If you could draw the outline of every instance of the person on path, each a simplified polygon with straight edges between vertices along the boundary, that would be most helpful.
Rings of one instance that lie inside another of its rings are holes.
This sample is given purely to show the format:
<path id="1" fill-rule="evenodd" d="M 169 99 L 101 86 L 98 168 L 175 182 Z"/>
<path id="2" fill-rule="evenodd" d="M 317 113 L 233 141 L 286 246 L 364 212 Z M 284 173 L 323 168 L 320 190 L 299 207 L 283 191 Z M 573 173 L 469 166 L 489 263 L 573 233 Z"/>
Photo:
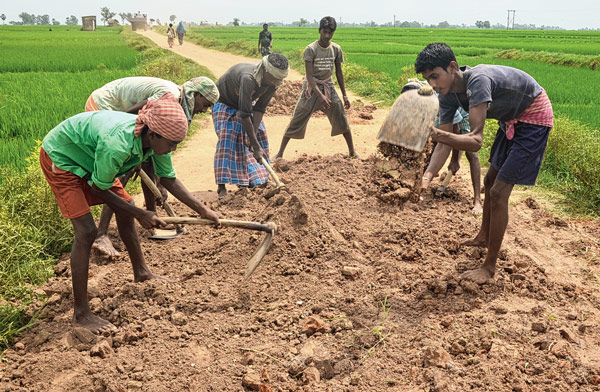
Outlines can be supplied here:
<path id="1" fill-rule="evenodd" d="M 257 186 L 268 182 L 268 173 L 261 163 L 261 159 L 269 160 L 269 144 L 263 118 L 264 112 L 277 88 L 288 74 L 288 59 L 280 54 L 275 53 L 264 57 L 258 64 L 250 63 L 243 63 L 235 65 L 219 78 L 216 84 L 220 94 L 219 100 L 214 106 L 212 113 L 215 129 L 218 139 L 214 161 L 215 178 L 219 197 L 224 197 L 227 192 L 225 184 L 233 184 L 243 187 Z"/>
<path id="2" fill-rule="evenodd" d="M 183 21 L 180 21 L 177 27 L 176 31 L 178 39 L 180 46 L 183 44 L 183 39 L 186 32 L 185 25 L 184 27 Z"/>
<path id="3" fill-rule="evenodd" d="M 467 151 L 466 156 L 470 166 L 470 172 L 474 195 L 473 198 L 473 213 L 480 216 L 483 212 L 483 208 L 481 202 L 481 169 L 478 154 L 477 152 L 471 152 Z M 452 123 L 453 125 L 452 132 L 456 134 L 466 134 L 471 132 L 468 112 L 459 107 L 455 113 Z M 421 194 L 428 188 L 432 178 L 436 177 L 438 173 L 430 162 L 422 178 L 421 190 Z M 433 161 L 437 162 L 442 159 L 446 161 L 450 153 L 450 148 L 446 145 L 441 143 L 437 143 L 432 154 L 440 157 Z M 448 168 L 454 176 L 460 167 L 459 161 L 462 152 L 452 148 L 452 158 Z M 419 89 L 425 82 L 415 79 L 404 85 L 401 91 L 401 94 L 411 89 Z M 439 127 L 439 116 L 437 116 L 434 122 L 434 127 Z M 444 150 L 444 155 L 441 155 L 440 150 Z"/>
<path id="4" fill-rule="evenodd" d="M 174 28 L 173 30 L 173 25 L 174 24 L 170 23 L 168 28 L 167 31 L 168 42 L 169 48 L 172 48 L 174 44 L 175 32 Z"/>
<path id="5" fill-rule="evenodd" d="M 214 82 L 207 77 L 196 77 L 179 86 L 170 81 L 158 78 L 148 77 L 128 77 L 113 81 L 92 92 L 86 103 L 85 111 L 105 110 L 120 111 L 135 114 L 150 101 L 158 99 L 167 93 L 171 93 L 179 102 L 190 126 L 195 114 L 204 112 L 218 101 L 219 97 L 218 89 Z M 110 257 L 117 257 L 121 254 L 115 249 L 107 234 L 108 229 L 113 212 L 109 206 L 105 204 L 98 225 L 98 236 L 92 247 Z M 142 188 L 145 198 L 146 210 L 156 211 L 157 200 L 149 188 L 142 182 Z M 152 179 L 156 180 L 155 171 L 151 160 L 142 163 L 142 168 Z M 132 170 L 119 178 L 124 187 L 134 174 L 136 170 Z M 166 199 L 166 192 L 163 199 L 157 201 L 161 203 Z M 164 191 L 163 187 L 158 184 L 160 189 Z"/>
<path id="6" fill-rule="evenodd" d="M 271 52 L 272 44 L 273 40 L 271 32 L 268 31 L 268 24 L 264 23 L 263 26 L 263 30 L 259 33 L 258 46 L 258 50 L 262 57 L 269 55 Z"/>
<path id="7" fill-rule="evenodd" d="M 145 228 L 163 227 L 166 223 L 153 212 L 135 207 L 131 198 L 117 178 L 142 162 L 152 157 L 162 184 L 178 199 L 203 217 L 214 221 L 216 227 L 220 225 L 218 215 L 193 196 L 177 178 L 171 162 L 171 153 L 186 136 L 188 128 L 188 121 L 177 99 L 169 92 L 157 100 L 151 100 L 140 110 L 138 115 L 113 111 L 98 111 L 81 113 L 62 122 L 45 136 L 40 153 L 40 164 L 64 217 L 71 220 L 75 235 L 71 253 L 71 269 L 74 299 L 73 325 L 86 328 L 95 333 L 117 329 L 112 323 L 93 314 L 89 308 L 87 289 L 90 249 L 96 237 L 96 228 L 89 206 L 106 203 L 115 211 L 119 232 L 131 260 L 135 282 L 164 278 L 151 272 L 145 262 L 135 225 L 134 218 Z"/>
<path id="8" fill-rule="evenodd" d="M 358 158 L 355 150 L 348 120 L 344 109 L 350 109 L 350 102 L 346 94 L 342 64 L 344 60 L 341 46 L 331 41 L 337 26 L 335 19 L 328 16 L 321 19 L 319 29 L 320 38 L 306 47 L 303 56 L 305 63 L 306 75 L 304 79 L 301 94 L 294 110 L 293 116 L 284 134 L 280 148 L 274 159 L 282 158 L 290 139 L 304 139 L 308 122 L 315 111 L 323 110 L 326 114 L 332 127 L 331 136 L 343 135 L 348 147 L 349 157 Z M 343 104 L 334 87 L 332 76 L 334 69 L 343 98 Z"/>
<path id="9" fill-rule="evenodd" d="M 499 252 L 508 222 L 508 201 L 514 185 L 534 185 L 542 162 L 550 130 L 553 126 L 553 111 L 551 103 L 545 91 L 534 78 L 519 69 L 497 65 L 459 66 L 451 48 L 443 43 L 431 43 L 420 52 L 415 63 L 415 71 L 423 76 L 440 96 L 439 105 L 440 127 L 432 127 L 432 140 L 459 150 L 476 152 L 481 148 L 486 117 L 498 120 L 499 126 L 490 154 L 490 167 L 484 179 L 485 195 L 483 209 L 483 219 L 480 230 L 474 239 L 466 241 L 462 245 L 487 247 L 487 254 L 482 267 L 463 273 L 460 277 L 481 284 L 494 276 Z M 468 110 L 471 132 L 467 134 L 453 134 L 452 121 L 454 114 L 459 107 Z M 445 160 L 441 154 L 433 155 L 430 166 L 438 172 Z"/>

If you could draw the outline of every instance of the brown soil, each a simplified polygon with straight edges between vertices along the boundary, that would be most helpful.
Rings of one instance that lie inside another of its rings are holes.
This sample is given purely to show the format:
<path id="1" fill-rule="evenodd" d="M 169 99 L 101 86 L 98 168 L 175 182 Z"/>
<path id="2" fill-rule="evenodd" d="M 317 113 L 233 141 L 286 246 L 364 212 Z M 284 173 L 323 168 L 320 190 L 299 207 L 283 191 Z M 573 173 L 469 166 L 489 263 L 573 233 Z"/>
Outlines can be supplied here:
<path id="1" fill-rule="evenodd" d="M 14 346 L 3 354 L 0 391 L 350 391 L 597 391 L 600 387 L 600 240 L 600 222 L 591 220 L 562 219 L 547 212 L 543 203 L 515 192 L 511 199 L 510 220 L 495 278 L 482 286 L 458 280 L 459 274 L 482 263 L 485 249 L 460 247 L 459 242 L 474 236 L 481 221 L 470 213 L 471 187 L 468 175 L 455 177 L 450 198 L 436 199 L 427 194 L 423 203 L 381 201 L 383 194 L 400 189 L 414 189 L 414 178 L 427 160 L 418 154 L 384 150 L 385 154 L 363 160 L 344 159 L 341 154 L 301 155 L 274 163 L 287 186 L 286 190 L 260 189 L 241 190 L 218 202 L 215 192 L 196 193 L 228 218 L 274 222 L 279 226 L 271 249 L 248 282 L 243 280 L 245 264 L 265 234 L 235 229 L 219 229 L 188 225 L 188 234 L 168 242 L 141 241 L 146 259 L 153 272 L 175 278 L 174 282 L 152 281 L 134 284 L 127 255 L 113 262 L 94 254 L 90 267 L 89 295 L 92 309 L 118 326 L 116 334 L 97 337 L 71 325 L 72 300 L 68 254 L 63 255 L 55 270 L 57 275 L 43 289 L 50 297 L 36 325 L 22 334 Z M 185 175 L 199 164 L 212 159 L 209 146 L 185 165 L 177 162 L 178 173 Z M 374 149 L 377 123 L 364 140 Z M 177 213 L 188 216 L 190 210 L 173 201 Z M 110 233 L 116 246 L 125 253 L 113 226 Z"/>
<path id="2" fill-rule="evenodd" d="M 291 116 L 302 91 L 302 81 L 285 81 L 278 88 L 268 108 L 267 113 L 271 115 L 282 115 Z M 373 104 L 365 104 L 361 99 L 355 99 L 352 103 L 350 109 L 346 111 L 350 124 L 364 124 L 368 120 L 374 119 L 373 113 L 378 107 Z M 319 110 L 312 115 L 316 118 L 321 117 L 327 117 L 323 111 Z"/>
<path id="3" fill-rule="evenodd" d="M 43 289 L 51 296 L 38 324 L 23 335 L 13 349 L 6 351 L 0 389 L 18 391 L 119 391 L 130 390 L 159 391 L 390 391 L 483 391 L 594 391 L 600 382 L 598 263 L 600 226 L 597 222 L 559 219 L 525 201 L 511 206 L 511 220 L 495 279 L 482 286 L 457 280 L 459 273 L 481 263 L 485 250 L 459 247 L 458 242 L 474 235 L 480 223 L 469 212 L 469 180 L 457 179 L 455 198 L 427 199 L 421 204 L 408 203 L 404 209 L 382 202 L 372 194 L 374 157 L 364 162 L 337 157 L 302 156 L 293 161 L 278 161 L 276 166 L 288 188 L 277 193 L 270 188 L 239 191 L 218 202 L 212 193 L 198 194 L 228 218 L 275 222 L 279 228 L 272 248 L 249 281 L 243 282 L 245 264 L 264 234 L 238 230 L 188 226 L 189 234 L 167 242 L 142 241 L 145 255 L 154 272 L 178 279 L 174 282 L 133 283 L 127 256 L 113 263 L 96 256 L 90 269 L 90 297 L 93 310 L 120 328 L 113 336 L 95 337 L 69 325 L 72 298 L 67 254 L 56 267 L 57 276 Z M 190 211 L 174 203 L 181 215 Z M 112 238 L 123 251 L 115 231 Z"/>

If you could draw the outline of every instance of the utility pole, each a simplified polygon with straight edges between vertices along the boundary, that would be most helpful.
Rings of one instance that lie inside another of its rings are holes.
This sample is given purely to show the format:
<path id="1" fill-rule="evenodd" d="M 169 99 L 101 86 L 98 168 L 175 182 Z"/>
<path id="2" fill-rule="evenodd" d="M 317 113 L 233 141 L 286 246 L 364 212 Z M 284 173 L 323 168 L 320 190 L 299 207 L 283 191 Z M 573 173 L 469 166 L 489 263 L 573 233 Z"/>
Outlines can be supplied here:
<path id="1" fill-rule="evenodd" d="M 513 12 L 512 27 L 513 31 L 514 29 L 514 22 L 516 10 L 512 10 Z"/>
<path id="2" fill-rule="evenodd" d="M 514 31 L 514 19 L 516 10 L 512 10 L 510 9 L 506 11 L 508 11 L 507 20 L 507 29 L 511 29 L 511 19 L 510 17 L 512 12 L 512 28 Z"/>
<path id="3" fill-rule="evenodd" d="M 393 27 L 396 27 L 396 16 L 394 13 L 393 18 Z"/>

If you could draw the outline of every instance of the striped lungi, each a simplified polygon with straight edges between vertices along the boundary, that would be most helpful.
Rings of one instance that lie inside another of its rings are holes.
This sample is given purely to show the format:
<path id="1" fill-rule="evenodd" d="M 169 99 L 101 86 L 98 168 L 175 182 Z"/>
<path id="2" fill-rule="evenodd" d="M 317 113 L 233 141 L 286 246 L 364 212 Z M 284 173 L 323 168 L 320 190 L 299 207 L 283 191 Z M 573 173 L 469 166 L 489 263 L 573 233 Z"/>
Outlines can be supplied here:
<path id="1" fill-rule="evenodd" d="M 237 109 L 232 108 L 218 101 L 212 109 L 213 120 L 218 139 L 214 161 L 215 180 L 217 184 L 233 184 L 241 186 L 255 186 L 268 182 L 268 173 L 264 166 L 258 163 L 248 147 L 249 141 L 240 117 L 237 114 Z M 269 146 L 264 122 L 263 121 L 254 132 L 268 162 Z"/>

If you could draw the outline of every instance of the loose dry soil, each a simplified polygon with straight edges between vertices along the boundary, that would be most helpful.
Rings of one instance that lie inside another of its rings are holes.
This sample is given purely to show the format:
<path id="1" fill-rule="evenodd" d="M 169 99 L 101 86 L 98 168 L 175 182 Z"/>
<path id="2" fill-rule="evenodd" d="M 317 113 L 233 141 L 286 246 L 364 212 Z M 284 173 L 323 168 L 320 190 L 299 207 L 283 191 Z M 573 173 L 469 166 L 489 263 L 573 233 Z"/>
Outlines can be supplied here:
<path id="1" fill-rule="evenodd" d="M 428 193 L 421 204 L 411 203 L 409 194 L 396 198 L 382 195 L 414 188 L 414 172 L 405 178 L 406 161 L 374 155 L 364 160 L 350 160 L 341 155 L 300 154 L 274 164 L 287 186 L 277 194 L 272 187 L 233 191 L 223 200 L 216 200 L 215 192 L 197 191 L 197 195 L 230 219 L 276 222 L 278 228 L 272 248 L 251 278 L 243 282 L 245 263 L 265 234 L 235 229 L 216 229 L 188 225 L 188 234 L 164 243 L 143 239 L 144 254 L 153 271 L 177 280 L 134 283 L 127 255 L 113 262 L 95 254 L 90 268 L 89 294 L 93 310 L 119 327 L 113 335 L 97 336 L 71 326 L 72 300 L 68 254 L 63 255 L 44 291 L 51 296 L 38 322 L 4 353 L 0 389 L 8 391 L 569 391 L 596 391 L 600 389 L 600 281 L 600 224 L 596 221 L 557 218 L 532 199 L 516 196 L 511 200 L 510 219 L 496 277 L 483 285 L 457 280 L 460 273 L 481 263 L 485 250 L 459 247 L 459 242 L 474 236 L 481 222 L 470 213 L 471 187 L 467 176 L 454 179 L 449 197 L 435 199 Z M 175 211 L 184 216 L 190 210 L 174 201 Z M 124 251 L 113 226 L 110 233 L 116 245 Z M 197 155 L 196 160 L 211 160 L 210 156 Z M 187 172 L 187 166 L 177 166 L 179 172 Z M 411 162 L 425 161 L 426 157 L 416 157 Z"/>

